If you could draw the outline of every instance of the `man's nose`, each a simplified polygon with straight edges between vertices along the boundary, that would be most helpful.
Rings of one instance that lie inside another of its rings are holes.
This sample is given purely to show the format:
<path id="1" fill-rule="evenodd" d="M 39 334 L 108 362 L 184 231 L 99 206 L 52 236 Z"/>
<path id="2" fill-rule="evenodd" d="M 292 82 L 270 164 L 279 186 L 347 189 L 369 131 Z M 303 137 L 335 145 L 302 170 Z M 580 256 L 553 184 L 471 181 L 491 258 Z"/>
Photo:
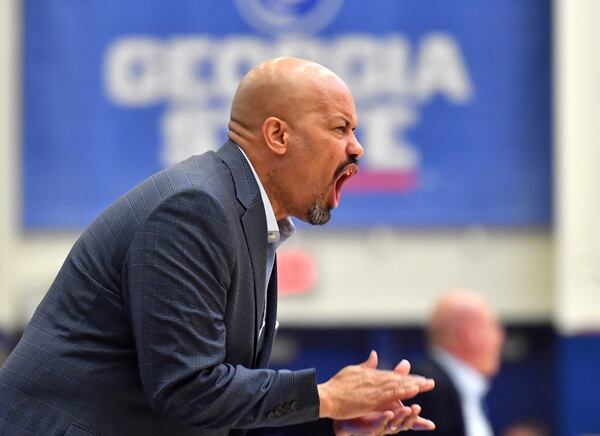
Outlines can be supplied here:
<path id="1" fill-rule="evenodd" d="M 347 154 L 358 159 L 359 158 L 364 154 L 364 150 L 362 146 L 356 137 L 356 136 L 353 132 L 352 138 L 349 143 L 347 149 Z"/>

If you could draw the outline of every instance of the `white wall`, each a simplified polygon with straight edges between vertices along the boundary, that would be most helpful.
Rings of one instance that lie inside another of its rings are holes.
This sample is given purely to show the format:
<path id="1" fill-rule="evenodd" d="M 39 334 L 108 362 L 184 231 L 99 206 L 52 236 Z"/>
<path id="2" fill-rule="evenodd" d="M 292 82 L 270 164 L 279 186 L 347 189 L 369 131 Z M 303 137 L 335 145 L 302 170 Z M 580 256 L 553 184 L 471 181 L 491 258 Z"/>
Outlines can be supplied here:
<path id="1" fill-rule="evenodd" d="M 466 287 L 484 292 L 506 321 L 521 321 L 548 320 L 551 313 L 552 265 L 552 245 L 547 232 L 474 229 L 412 232 L 381 229 L 358 233 L 329 232 L 325 238 L 325 232 L 298 235 L 286 243 L 286 247 L 305 248 L 318 259 L 321 277 L 314 295 L 282 298 L 279 309 L 280 322 L 298 324 L 320 323 L 351 324 L 403 324 L 423 321 L 440 293 L 451 288 Z"/>
<path id="2" fill-rule="evenodd" d="M 20 131 L 19 118 L 20 108 L 21 42 L 20 38 L 21 0 L 5 0 L 0 2 L 0 328 L 10 328 L 23 322 L 48 287 L 74 238 L 64 236 L 24 235 L 20 230 L 19 222 L 20 208 Z"/>
<path id="3" fill-rule="evenodd" d="M 16 89 L 17 83 L 18 40 L 17 36 L 18 28 L 17 2 L 12 0 L 0 2 L 0 326 L 5 325 L 10 312 L 10 301 L 13 261 L 11 253 L 16 217 L 14 213 L 15 209 L 15 178 L 16 152 L 17 117 L 18 111 Z"/>
<path id="4" fill-rule="evenodd" d="M 358 232 L 322 231 L 311 233 L 301 232 L 286 244 L 286 248 L 302 248 L 312 253 L 318 261 L 320 273 L 318 287 L 310 296 L 283 298 L 280 305 L 280 319 L 284 325 L 299 324 L 369 324 L 422 322 L 438 294 L 447 288 L 466 287 L 476 288 L 488 295 L 505 320 L 530 320 L 549 319 L 552 313 L 552 242 L 549 232 L 541 230 L 517 231 L 476 229 L 413 232 L 385 229 Z M 19 228 L 19 129 L 18 125 L 19 49 L 19 0 L 0 1 L 0 136 L 0 328 L 23 324 L 54 277 L 77 235 L 57 235 L 23 234 Z"/>
<path id="5" fill-rule="evenodd" d="M 555 102 L 556 232 L 556 275 L 557 291 L 555 301 L 555 318 L 558 325 L 563 331 L 572 333 L 600 329 L 600 25 L 600 2 L 595 0 L 558 0 L 555 5 L 555 90 L 556 98 Z"/>

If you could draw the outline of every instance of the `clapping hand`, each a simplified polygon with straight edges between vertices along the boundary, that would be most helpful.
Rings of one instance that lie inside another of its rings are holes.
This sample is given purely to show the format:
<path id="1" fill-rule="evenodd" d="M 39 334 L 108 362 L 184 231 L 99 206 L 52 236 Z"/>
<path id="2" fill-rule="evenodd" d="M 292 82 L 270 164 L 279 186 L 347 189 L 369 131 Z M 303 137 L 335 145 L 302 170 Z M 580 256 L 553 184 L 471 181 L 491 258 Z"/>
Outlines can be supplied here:
<path id="1" fill-rule="evenodd" d="M 334 429 L 337 436 L 375 436 L 393 434 L 407 430 L 431 430 L 435 429 L 435 425 L 432 421 L 425 419 L 420 416 L 421 408 L 419 405 L 405 406 L 399 400 L 396 405 L 388 410 L 377 411 L 371 412 L 363 416 L 357 418 L 342 420 L 336 420 L 334 424 Z M 408 361 L 403 360 L 395 367 L 394 372 L 403 376 L 408 376 L 410 372 L 410 365 Z M 367 361 L 362 364 L 364 367 L 375 369 L 377 368 L 377 354 L 373 351 Z"/>

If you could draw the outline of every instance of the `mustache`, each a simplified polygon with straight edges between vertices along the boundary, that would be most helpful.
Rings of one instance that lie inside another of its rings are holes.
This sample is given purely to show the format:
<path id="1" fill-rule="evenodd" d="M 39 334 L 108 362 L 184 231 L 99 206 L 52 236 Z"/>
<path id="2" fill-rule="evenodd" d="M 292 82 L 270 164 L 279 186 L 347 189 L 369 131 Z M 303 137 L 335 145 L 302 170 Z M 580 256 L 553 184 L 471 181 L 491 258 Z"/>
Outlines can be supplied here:
<path id="1" fill-rule="evenodd" d="M 334 173 L 334 179 L 338 179 L 337 178 L 344 170 L 348 165 L 354 164 L 360 167 L 360 163 L 358 159 L 354 157 L 349 157 L 346 161 L 342 162 L 336 169 Z"/>

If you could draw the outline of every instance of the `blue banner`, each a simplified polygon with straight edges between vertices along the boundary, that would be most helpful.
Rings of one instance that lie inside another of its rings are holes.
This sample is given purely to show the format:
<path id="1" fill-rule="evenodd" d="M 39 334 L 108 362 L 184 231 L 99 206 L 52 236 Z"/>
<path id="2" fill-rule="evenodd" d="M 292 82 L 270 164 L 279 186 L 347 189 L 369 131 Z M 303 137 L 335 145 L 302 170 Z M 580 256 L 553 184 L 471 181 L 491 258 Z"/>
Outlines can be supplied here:
<path id="1" fill-rule="evenodd" d="M 313 59 L 336 71 L 354 92 L 359 118 L 359 136 L 366 150 L 361 171 L 344 189 L 341 206 L 334 212 L 332 223 L 342 226 L 398 225 L 403 226 L 443 226 L 486 225 L 515 226 L 546 225 L 550 222 L 551 174 L 551 3 L 545 0 L 510 0 L 487 2 L 460 0 L 237 0 L 225 1 L 169 0 L 24 0 L 23 165 L 23 224 L 26 229 L 63 229 L 84 227 L 114 199 L 155 171 L 195 154 L 217 148 L 225 140 L 229 106 L 239 78 L 251 67 L 265 59 L 284 54 Z"/>

